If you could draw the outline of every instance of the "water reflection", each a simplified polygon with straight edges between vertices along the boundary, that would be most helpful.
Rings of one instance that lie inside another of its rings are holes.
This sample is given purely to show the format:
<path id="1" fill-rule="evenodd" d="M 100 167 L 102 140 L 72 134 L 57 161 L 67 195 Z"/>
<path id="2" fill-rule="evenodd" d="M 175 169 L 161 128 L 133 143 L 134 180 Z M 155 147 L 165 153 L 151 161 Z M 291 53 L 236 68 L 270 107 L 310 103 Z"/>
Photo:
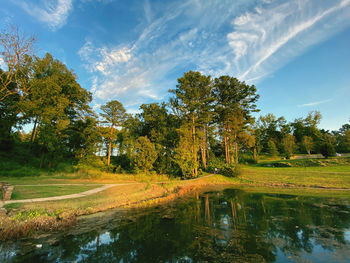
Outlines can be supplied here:
<path id="1" fill-rule="evenodd" d="M 79 225 L 79 229 L 88 229 L 75 233 L 44 237 L 39 240 L 30 240 L 1 245 L 0 262 L 296 262 L 350 262 L 350 210 L 349 201 L 335 198 L 324 198 L 269 194 L 252 194 L 241 190 L 227 189 L 219 192 L 196 193 L 193 197 L 185 201 L 154 209 L 133 211 L 121 217 L 111 214 L 85 221 Z M 43 242 L 43 248 L 37 250 L 34 243 Z M 140 215 L 134 217 L 135 212 Z"/>

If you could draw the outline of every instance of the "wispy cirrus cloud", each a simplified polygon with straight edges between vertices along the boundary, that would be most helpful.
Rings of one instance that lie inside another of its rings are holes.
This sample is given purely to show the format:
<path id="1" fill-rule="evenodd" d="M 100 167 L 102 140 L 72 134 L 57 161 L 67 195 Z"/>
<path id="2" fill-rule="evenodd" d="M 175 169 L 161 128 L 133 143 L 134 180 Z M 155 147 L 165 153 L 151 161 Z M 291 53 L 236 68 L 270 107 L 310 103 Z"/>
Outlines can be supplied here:
<path id="1" fill-rule="evenodd" d="M 227 35 L 228 40 L 235 53 L 235 60 L 241 73 L 239 75 L 241 79 L 256 79 L 257 75 L 265 76 L 267 72 L 273 71 L 292 58 L 301 53 L 309 46 L 322 40 L 330 35 L 334 34 L 334 30 L 340 30 L 350 23 L 348 14 L 349 10 L 350 0 L 336 1 L 332 1 L 325 5 L 310 0 L 308 1 L 290 1 L 276 5 L 259 7 L 255 8 L 254 12 L 249 12 L 234 19 L 234 27 L 235 31 Z M 346 19 L 342 21 L 331 16 L 340 11 L 339 15 Z M 281 53 L 287 51 L 287 55 Z"/>
<path id="2" fill-rule="evenodd" d="M 311 102 L 303 104 L 297 105 L 297 107 L 310 107 L 317 106 L 321 104 L 327 103 L 333 100 L 329 99 L 326 99 L 328 100 L 323 100 L 319 101 Z"/>
<path id="3" fill-rule="evenodd" d="M 226 74 L 239 77 L 240 79 L 256 83 L 308 49 L 312 45 L 324 40 L 350 25 L 350 0 L 319 1 L 315 0 L 294 1 L 262 1 L 254 2 L 241 0 L 234 3 L 228 0 L 216 1 L 206 1 L 190 0 L 185 2 L 181 1 L 174 1 L 171 5 L 155 8 L 151 2 L 145 0 L 143 10 L 146 23 L 140 32 L 138 38 L 117 46 L 95 46 L 93 40 L 87 41 L 79 52 L 81 58 L 92 71 L 97 79 L 95 94 L 102 100 L 117 98 L 129 105 L 163 99 L 167 94 L 167 90 L 174 87 L 177 77 L 181 76 L 184 71 L 195 70 L 214 76 Z"/>
<path id="4" fill-rule="evenodd" d="M 69 15 L 73 8 L 73 0 L 47 0 L 33 3 L 33 1 L 20 1 L 16 0 L 15 3 L 21 7 L 30 15 L 42 22 L 47 24 L 52 30 L 56 30 L 63 26 L 66 22 Z"/>

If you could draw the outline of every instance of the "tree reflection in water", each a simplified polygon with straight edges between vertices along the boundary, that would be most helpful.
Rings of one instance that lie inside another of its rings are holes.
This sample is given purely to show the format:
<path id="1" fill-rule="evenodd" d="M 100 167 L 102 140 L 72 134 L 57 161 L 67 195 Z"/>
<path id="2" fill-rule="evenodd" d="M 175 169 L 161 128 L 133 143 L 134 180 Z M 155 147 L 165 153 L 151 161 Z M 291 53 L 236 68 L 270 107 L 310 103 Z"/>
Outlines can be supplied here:
<path id="1" fill-rule="evenodd" d="M 0 262 L 166 262 L 279 262 L 305 260 L 316 262 L 349 262 L 350 240 L 350 211 L 349 200 L 270 194 L 252 194 L 241 190 L 227 189 L 219 192 L 195 193 L 193 197 L 180 202 L 175 202 L 167 206 L 154 209 L 132 211 L 122 217 L 111 217 L 88 222 L 89 230 L 79 234 L 64 235 L 51 245 L 44 245 L 42 249 L 32 250 L 33 246 L 23 241 L 9 246 L 1 245 Z M 135 213 L 141 214 L 135 218 Z"/>

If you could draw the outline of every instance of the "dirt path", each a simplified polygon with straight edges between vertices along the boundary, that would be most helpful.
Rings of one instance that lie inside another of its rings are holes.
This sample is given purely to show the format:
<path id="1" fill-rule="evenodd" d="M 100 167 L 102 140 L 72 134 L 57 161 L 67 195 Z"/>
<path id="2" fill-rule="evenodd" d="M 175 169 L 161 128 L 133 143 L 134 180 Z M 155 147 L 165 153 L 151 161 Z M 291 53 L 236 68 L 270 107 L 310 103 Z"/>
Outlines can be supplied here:
<path id="1" fill-rule="evenodd" d="M 139 183 L 126 183 L 122 184 L 106 184 L 100 187 L 96 188 L 83 192 L 74 194 L 58 196 L 49 197 L 41 198 L 28 199 L 18 200 L 0 201 L 0 208 L 4 205 L 8 204 L 17 203 L 24 203 L 39 202 L 50 201 L 61 200 L 77 198 L 83 197 L 98 193 L 112 187 L 119 186 L 135 184 L 141 184 Z M 50 184 L 50 186 L 56 185 L 54 184 Z M 63 185 L 61 184 L 56 184 L 59 185 Z M 73 185 L 77 185 L 79 184 L 75 184 Z"/>
<path id="2" fill-rule="evenodd" d="M 7 204 L 18 203 L 24 203 L 41 202 L 50 201 L 61 200 L 77 198 L 83 197 L 98 193 L 105 190 L 115 186 L 119 186 L 137 184 L 142 184 L 140 183 L 126 183 L 122 184 L 106 184 L 100 187 L 96 188 L 83 192 L 74 194 L 58 196 L 49 197 L 41 198 L 28 199 L 18 200 L 0 201 L 0 208 Z M 42 184 L 40 185 L 17 185 L 20 186 L 53 186 L 72 185 L 92 185 L 90 184 Z M 197 178 L 191 180 L 197 180 L 213 176 L 213 174 Z M 155 182 L 153 183 L 160 184 L 166 183 L 169 181 L 166 181 L 162 182 Z"/>

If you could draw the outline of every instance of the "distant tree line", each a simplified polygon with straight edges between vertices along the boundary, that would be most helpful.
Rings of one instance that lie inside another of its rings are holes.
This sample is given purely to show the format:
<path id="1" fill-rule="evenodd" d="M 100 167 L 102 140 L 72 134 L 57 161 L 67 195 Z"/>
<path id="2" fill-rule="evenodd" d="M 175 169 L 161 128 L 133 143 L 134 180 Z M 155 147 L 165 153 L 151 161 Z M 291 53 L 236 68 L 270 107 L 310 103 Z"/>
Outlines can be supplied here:
<path id="1" fill-rule="evenodd" d="M 43 57 L 36 56 L 34 50 L 35 39 L 22 34 L 14 27 L 0 34 L 2 58 L 8 68 L 0 70 L 0 151 L 5 152 L 11 150 L 15 144 L 21 143 L 26 145 L 34 155 L 40 157 L 40 168 L 52 168 L 59 160 L 68 159 L 78 167 L 92 167 L 119 172 L 143 172 L 152 171 L 190 178 L 198 176 L 203 171 L 211 171 L 217 167 L 232 167 L 241 162 L 256 162 L 260 154 L 267 154 L 272 156 L 283 155 L 288 158 L 297 153 L 321 153 L 327 157 L 335 155 L 335 152 L 350 152 L 350 124 L 345 124 L 337 131 L 330 132 L 318 128 L 322 115 L 316 111 L 310 112 L 306 118 L 299 118 L 289 123 L 282 117 L 276 117 L 272 114 L 261 116 L 256 120 L 253 114 L 259 111 L 256 104 L 259 98 L 255 87 L 230 76 L 223 76 L 216 78 L 192 71 L 187 72 L 179 78 L 177 86 L 169 91 L 172 95 L 168 102 L 146 104 L 140 105 L 140 113 L 132 115 L 127 113 L 120 101 L 112 100 L 102 106 L 99 113 L 94 112 L 89 105 L 93 95 L 78 84 L 76 75 L 61 62 L 48 53 Z M 32 124 L 32 130 L 28 134 L 18 131 L 26 124 Z"/>

